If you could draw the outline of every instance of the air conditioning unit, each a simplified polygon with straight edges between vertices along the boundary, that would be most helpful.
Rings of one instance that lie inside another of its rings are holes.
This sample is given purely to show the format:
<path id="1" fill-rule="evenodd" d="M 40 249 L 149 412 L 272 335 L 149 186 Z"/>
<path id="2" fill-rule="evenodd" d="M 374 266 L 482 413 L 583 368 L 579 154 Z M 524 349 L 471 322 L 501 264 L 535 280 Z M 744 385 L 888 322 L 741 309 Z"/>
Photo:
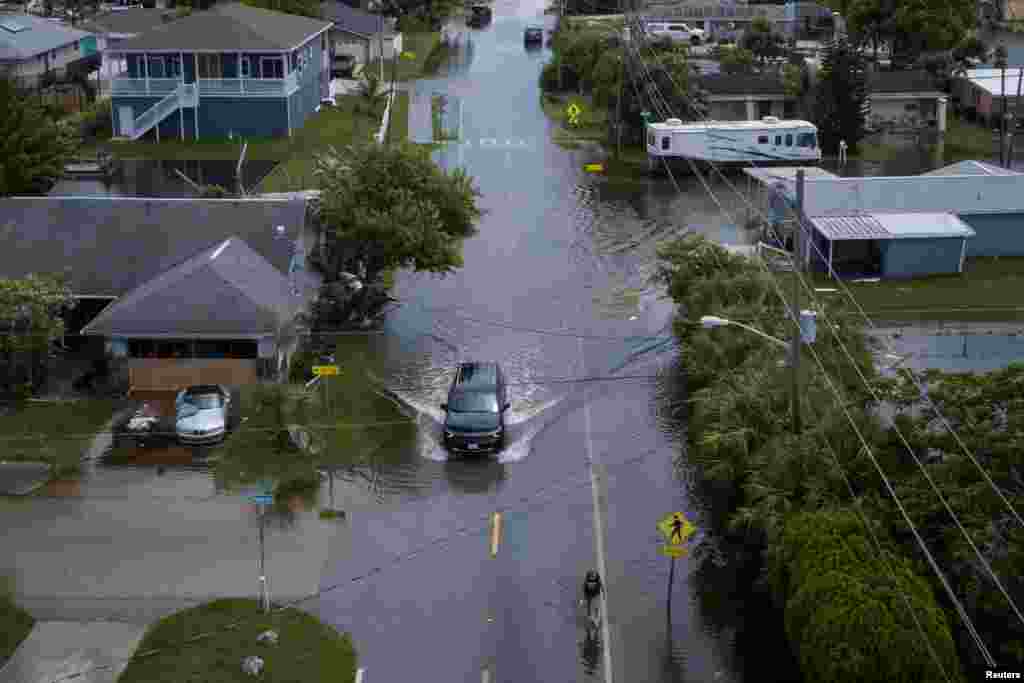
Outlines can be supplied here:
<path id="1" fill-rule="evenodd" d="M 766 116 L 762 118 L 762 122 L 769 124 L 775 124 L 779 123 L 779 119 L 774 116 Z"/>
<path id="2" fill-rule="evenodd" d="M 677 118 L 670 118 L 665 121 L 665 125 L 673 126 L 677 126 L 682 125 L 683 122 Z"/>

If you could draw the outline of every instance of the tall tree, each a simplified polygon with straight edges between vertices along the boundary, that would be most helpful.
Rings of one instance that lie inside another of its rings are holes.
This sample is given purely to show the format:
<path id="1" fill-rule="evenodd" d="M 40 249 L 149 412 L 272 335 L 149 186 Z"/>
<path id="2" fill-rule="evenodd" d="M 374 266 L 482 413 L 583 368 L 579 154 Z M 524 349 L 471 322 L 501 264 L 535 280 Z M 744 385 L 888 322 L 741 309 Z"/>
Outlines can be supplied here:
<path id="1" fill-rule="evenodd" d="M 867 87 L 867 71 L 864 56 L 847 40 L 842 36 L 831 39 L 827 45 L 815 92 L 814 121 L 819 128 L 822 149 L 833 154 L 838 150 L 840 141 L 845 140 L 851 152 L 856 152 L 859 141 L 863 138 L 869 106 Z"/>
<path id="2" fill-rule="evenodd" d="M 784 46 L 784 39 L 772 30 L 771 24 L 764 17 L 757 17 L 749 26 L 745 32 L 741 41 L 741 47 L 748 50 L 764 64 L 767 59 L 781 56 L 785 53 Z"/>
<path id="3" fill-rule="evenodd" d="M 34 388 L 43 377 L 42 371 L 49 356 L 52 343 L 64 334 L 63 313 L 74 307 L 73 294 L 62 279 L 54 277 L 33 275 L 23 279 L 0 279 L 0 372 L 0 391 L 6 394 L 24 394 L 26 389 Z"/>
<path id="4" fill-rule="evenodd" d="M 65 163 L 75 148 L 75 138 L 70 130 L 52 120 L 37 99 L 20 90 L 12 80 L 0 78 L 0 196 L 19 195 L 42 195 L 48 192 L 63 173 Z"/>
<path id="5" fill-rule="evenodd" d="M 370 297 L 387 271 L 404 268 L 446 275 L 462 265 L 461 245 L 464 239 L 476 233 L 475 223 L 484 212 L 476 203 L 480 193 L 463 169 L 446 172 L 430 159 L 429 152 L 411 145 L 388 147 L 370 144 L 329 150 L 316 159 L 316 172 L 321 190 L 318 206 L 319 221 L 327 239 L 327 252 L 324 265 L 328 282 L 341 279 L 346 272 L 357 274 L 366 285 L 359 294 Z"/>

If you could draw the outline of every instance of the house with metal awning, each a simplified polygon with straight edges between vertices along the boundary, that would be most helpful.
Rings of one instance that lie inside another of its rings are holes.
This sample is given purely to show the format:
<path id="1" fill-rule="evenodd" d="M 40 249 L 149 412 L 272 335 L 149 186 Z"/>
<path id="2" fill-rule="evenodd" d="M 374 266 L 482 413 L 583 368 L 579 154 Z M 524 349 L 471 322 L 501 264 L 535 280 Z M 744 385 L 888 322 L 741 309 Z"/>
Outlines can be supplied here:
<path id="1" fill-rule="evenodd" d="M 973 257 L 1024 256 L 1024 175 L 978 162 L 961 162 L 920 176 L 886 177 L 840 177 L 818 168 L 805 168 L 804 209 L 814 240 L 805 242 L 802 259 L 806 267 L 824 271 L 831 265 L 840 276 L 915 277 L 926 275 L 962 272 L 966 260 Z M 793 225 L 797 167 L 744 169 L 745 174 L 762 189 L 770 221 L 783 233 Z"/>

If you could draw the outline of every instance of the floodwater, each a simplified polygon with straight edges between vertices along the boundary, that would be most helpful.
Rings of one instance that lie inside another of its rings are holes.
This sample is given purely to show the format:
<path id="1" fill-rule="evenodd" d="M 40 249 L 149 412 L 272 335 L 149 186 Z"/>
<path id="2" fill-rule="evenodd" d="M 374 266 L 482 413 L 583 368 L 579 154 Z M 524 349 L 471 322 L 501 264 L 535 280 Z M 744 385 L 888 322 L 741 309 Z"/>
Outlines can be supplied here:
<path id="1" fill-rule="evenodd" d="M 109 177 L 67 177 L 59 181 L 49 192 L 49 196 L 127 196 L 160 198 L 199 196 L 193 186 L 178 174 L 183 174 L 197 185 L 218 185 L 233 193 L 237 188 L 236 161 L 209 160 L 156 161 L 127 159 L 116 161 Z M 269 161 L 249 160 L 242 164 L 242 182 L 246 189 L 251 190 L 274 168 L 277 162 Z"/>
<path id="2" fill-rule="evenodd" d="M 541 112 L 537 79 L 548 50 L 526 51 L 521 40 L 525 25 L 547 22 L 541 2 L 496 1 L 493 22 L 482 30 L 462 30 L 462 46 L 441 76 L 414 84 L 413 107 L 437 94 L 447 94 L 459 138 L 434 154 L 441 166 L 464 166 L 482 191 L 479 234 L 464 243 L 465 266 L 446 278 L 403 272 L 395 286 L 400 305 L 388 316 L 383 335 L 350 338 L 344 348 L 362 353 L 361 368 L 417 419 L 415 429 L 363 426 L 377 466 L 329 476 L 314 494 L 295 497 L 266 513 L 266 574 L 274 599 L 310 598 L 302 604 L 352 635 L 369 680 L 479 680 L 489 672 L 491 680 L 593 680 L 602 677 L 604 648 L 608 648 L 617 681 L 790 681 L 798 678 L 778 619 L 728 562 L 691 556 L 676 561 L 669 585 L 670 560 L 659 553 L 658 519 L 680 510 L 699 524 L 706 510 L 686 495 L 687 470 L 674 465 L 681 441 L 664 376 L 674 350 L 666 336 L 673 308 L 649 282 L 658 243 L 693 230 L 725 244 L 743 244 L 754 238 L 722 215 L 738 215 L 746 205 L 721 178 L 711 179 L 712 198 L 695 177 L 678 177 L 681 193 L 666 179 L 611 181 L 582 171 L 606 153 L 591 143 L 567 150 L 550 141 L 551 125 Z M 80 481 L 55 483 L 39 498 L 0 502 L 9 530 L 0 569 L 14 572 L 26 605 L 51 618 L 111 617 L 144 620 L 181 604 L 216 596 L 256 593 L 261 515 L 245 494 L 219 484 L 217 462 L 181 448 L 140 451 L 122 444 L 88 466 Z M 440 408 L 456 362 L 472 359 L 501 361 L 511 383 L 510 440 L 503 453 L 478 459 L 452 458 L 439 446 Z M 593 504 L 588 462 L 592 458 L 607 469 L 606 540 L 610 643 L 587 640 L 576 602 L 584 571 L 595 566 Z M 174 175 L 165 164 L 100 194 L 173 192 Z M 906 154 L 883 164 L 846 165 L 843 174 L 917 173 L 935 161 Z M 496 509 L 504 512 L 500 550 L 491 557 L 488 518 Z M 203 165 L 203 183 L 227 184 L 234 169 Z M 344 520 L 324 520 L 317 512 L 324 507 L 346 511 Z M 431 136 L 428 127 L 410 130 L 412 137 Z"/>

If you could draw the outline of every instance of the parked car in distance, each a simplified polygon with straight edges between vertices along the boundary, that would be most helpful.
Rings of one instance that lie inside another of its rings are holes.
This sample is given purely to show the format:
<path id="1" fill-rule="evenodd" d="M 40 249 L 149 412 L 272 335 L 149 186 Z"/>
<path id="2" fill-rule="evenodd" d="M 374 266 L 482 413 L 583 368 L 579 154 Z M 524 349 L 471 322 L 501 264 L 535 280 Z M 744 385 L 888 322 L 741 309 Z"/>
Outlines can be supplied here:
<path id="1" fill-rule="evenodd" d="M 706 31 L 682 22 L 674 23 L 650 23 L 646 25 L 646 31 L 651 37 L 658 38 L 668 38 L 674 42 L 679 43 L 685 42 L 695 45 L 702 44 L 706 38 Z"/>
<path id="2" fill-rule="evenodd" d="M 346 78 L 351 77 L 356 63 L 355 56 L 344 55 L 335 55 L 332 62 L 331 73 L 331 78 Z"/>
<path id="3" fill-rule="evenodd" d="M 528 26 L 524 32 L 524 43 L 527 45 L 542 45 L 544 40 L 544 31 L 543 27 L 535 26 Z"/>
<path id="4" fill-rule="evenodd" d="M 177 437 L 181 443 L 189 445 L 201 445 L 219 443 L 225 438 L 228 424 L 228 412 L 231 398 L 229 389 L 222 385 L 194 385 L 180 391 L 175 399 L 175 419 Z"/>
<path id="5" fill-rule="evenodd" d="M 505 442 L 505 413 L 510 406 L 507 400 L 506 385 L 500 365 L 494 362 L 470 362 L 460 364 L 450 388 L 447 401 L 440 407 L 445 411 L 443 443 L 452 452 L 467 452 L 500 451 Z"/>

